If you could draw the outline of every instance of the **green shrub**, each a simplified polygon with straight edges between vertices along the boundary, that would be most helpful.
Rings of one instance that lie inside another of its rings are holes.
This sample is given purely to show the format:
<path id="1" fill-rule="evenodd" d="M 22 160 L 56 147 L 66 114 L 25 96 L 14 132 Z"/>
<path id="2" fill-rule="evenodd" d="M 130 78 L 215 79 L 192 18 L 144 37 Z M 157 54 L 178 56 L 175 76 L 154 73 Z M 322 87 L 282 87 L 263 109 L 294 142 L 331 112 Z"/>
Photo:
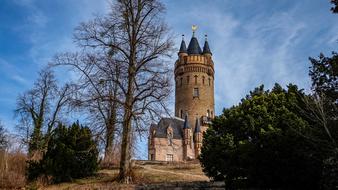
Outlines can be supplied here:
<path id="1" fill-rule="evenodd" d="M 33 161 L 28 162 L 27 176 L 29 180 L 33 180 L 40 176 L 52 176 L 52 182 L 56 183 L 70 181 L 77 178 L 81 178 L 92 175 L 97 171 L 98 163 L 98 151 L 95 142 L 93 141 L 91 132 L 89 128 L 80 126 L 77 122 L 68 128 L 61 124 L 56 128 L 48 144 L 48 147 L 41 160 L 37 162 Z"/>
<path id="2" fill-rule="evenodd" d="M 227 188 L 239 189 L 244 188 L 273 189 L 320 189 L 322 175 L 326 175 L 327 179 L 334 180 L 338 179 L 331 176 L 336 175 L 337 168 L 337 163 L 335 159 L 324 160 L 328 158 L 331 153 L 332 147 L 324 129 L 318 126 L 304 115 L 309 113 L 299 108 L 305 107 L 303 101 L 306 95 L 295 86 L 291 84 L 286 91 L 277 84 L 272 91 L 264 91 L 263 87 L 257 88 L 238 105 L 224 110 L 222 115 L 216 117 L 207 131 L 204 136 L 200 159 L 204 172 L 210 177 L 215 180 L 225 180 Z M 334 181 L 325 182 L 333 188 Z"/>

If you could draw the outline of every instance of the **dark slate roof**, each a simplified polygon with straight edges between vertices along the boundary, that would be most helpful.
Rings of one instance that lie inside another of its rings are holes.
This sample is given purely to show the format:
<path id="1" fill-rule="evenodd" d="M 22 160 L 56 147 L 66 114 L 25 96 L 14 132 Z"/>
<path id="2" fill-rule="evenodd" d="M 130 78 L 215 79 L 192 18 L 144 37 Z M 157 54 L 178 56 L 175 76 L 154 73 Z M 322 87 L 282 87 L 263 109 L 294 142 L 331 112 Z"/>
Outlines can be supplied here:
<path id="1" fill-rule="evenodd" d="M 196 123 L 194 133 L 196 133 L 201 132 L 200 123 L 200 119 L 196 118 Z"/>
<path id="2" fill-rule="evenodd" d="M 170 125 L 172 127 L 173 131 L 173 138 L 176 139 L 182 139 L 183 137 L 183 129 L 182 129 L 184 122 L 182 119 L 174 118 L 163 118 L 159 121 L 158 125 L 151 125 L 151 127 L 154 127 L 156 131 L 155 134 L 155 138 L 167 138 L 167 129 Z"/>
<path id="3" fill-rule="evenodd" d="M 183 129 L 189 129 L 190 128 L 188 120 L 188 116 L 186 113 L 183 127 Z"/>
<path id="4" fill-rule="evenodd" d="M 202 52 L 198 42 L 197 38 L 193 36 L 191 39 L 191 40 L 188 47 L 187 51 L 189 55 L 192 54 L 201 54 Z"/>
<path id="5" fill-rule="evenodd" d="M 206 53 L 212 54 L 209 47 L 207 39 L 204 44 L 203 50 L 203 54 L 207 54 Z"/>
<path id="6" fill-rule="evenodd" d="M 184 40 L 182 38 L 182 41 L 180 47 L 179 53 L 187 53 L 187 50 L 186 45 Z"/>

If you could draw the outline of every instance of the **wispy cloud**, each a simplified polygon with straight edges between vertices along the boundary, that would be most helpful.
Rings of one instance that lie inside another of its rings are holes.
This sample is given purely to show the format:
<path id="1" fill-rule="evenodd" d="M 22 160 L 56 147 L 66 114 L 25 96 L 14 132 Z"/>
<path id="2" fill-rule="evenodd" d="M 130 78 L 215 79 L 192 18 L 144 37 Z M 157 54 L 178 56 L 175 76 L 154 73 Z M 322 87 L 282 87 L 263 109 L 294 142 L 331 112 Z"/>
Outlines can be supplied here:
<path id="1" fill-rule="evenodd" d="M 308 87 L 306 72 L 304 72 L 304 62 L 300 63 L 298 57 L 293 51 L 303 39 L 301 33 L 306 29 L 306 23 L 297 20 L 295 14 L 297 8 L 292 8 L 285 12 L 278 12 L 268 16 L 259 14 L 246 20 L 241 20 L 233 16 L 231 12 L 226 12 L 222 11 L 217 7 L 208 8 L 207 13 L 201 17 L 197 17 L 200 13 L 201 7 L 195 7 L 190 14 L 203 27 L 207 27 L 209 32 L 210 44 L 213 52 L 215 65 L 215 81 L 216 111 L 219 113 L 224 106 L 228 107 L 239 102 L 251 89 L 261 84 L 271 87 L 276 82 L 285 85 L 289 83 L 295 83 L 304 88 Z M 305 61 L 308 58 L 304 57 Z"/>

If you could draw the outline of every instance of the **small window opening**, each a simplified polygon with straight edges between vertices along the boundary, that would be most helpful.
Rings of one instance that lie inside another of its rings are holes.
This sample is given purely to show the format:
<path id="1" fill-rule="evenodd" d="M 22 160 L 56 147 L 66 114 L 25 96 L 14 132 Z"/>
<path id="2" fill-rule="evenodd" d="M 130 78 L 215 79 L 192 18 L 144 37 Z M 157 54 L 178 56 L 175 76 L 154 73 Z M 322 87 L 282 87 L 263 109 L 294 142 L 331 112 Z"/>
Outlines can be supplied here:
<path id="1" fill-rule="evenodd" d="M 199 89 L 198 88 L 194 88 L 193 95 L 193 97 L 199 97 Z"/>

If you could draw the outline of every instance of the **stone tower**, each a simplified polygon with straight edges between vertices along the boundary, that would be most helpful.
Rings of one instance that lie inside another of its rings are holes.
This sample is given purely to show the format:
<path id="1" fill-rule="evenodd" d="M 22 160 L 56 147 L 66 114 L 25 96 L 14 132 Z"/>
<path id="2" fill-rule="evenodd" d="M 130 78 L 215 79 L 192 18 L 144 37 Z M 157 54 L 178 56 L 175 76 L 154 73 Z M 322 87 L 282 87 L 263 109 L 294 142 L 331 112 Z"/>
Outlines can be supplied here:
<path id="1" fill-rule="evenodd" d="M 203 133 L 207 128 L 211 120 L 214 116 L 214 65 L 212 56 L 206 36 L 203 49 L 199 46 L 199 42 L 195 36 L 196 27 L 194 25 L 192 37 L 187 48 L 183 38 L 178 53 L 178 59 L 175 63 L 175 117 L 163 118 L 156 124 L 152 123 L 149 129 L 148 150 L 148 160 L 175 161 L 183 161 L 196 159 L 199 155 L 201 150 L 203 139 Z"/>
<path id="2" fill-rule="evenodd" d="M 195 35 L 196 27 L 193 27 L 193 34 L 187 49 L 184 39 L 182 38 L 180 49 L 178 53 L 178 59 L 175 64 L 175 116 L 183 119 L 186 114 L 189 125 L 194 127 L 190 131 L 196 132 L 195 127 L 199 126 L 202 133 L 207 129 L 207 125 L 214 116 L 214 64 L 212 58 L 212 56 L 207 39 L 206 35 L 203 50 L 200 48 L 199 43 Z M 197 123 L 199 119 L 200 123 Z"/>

